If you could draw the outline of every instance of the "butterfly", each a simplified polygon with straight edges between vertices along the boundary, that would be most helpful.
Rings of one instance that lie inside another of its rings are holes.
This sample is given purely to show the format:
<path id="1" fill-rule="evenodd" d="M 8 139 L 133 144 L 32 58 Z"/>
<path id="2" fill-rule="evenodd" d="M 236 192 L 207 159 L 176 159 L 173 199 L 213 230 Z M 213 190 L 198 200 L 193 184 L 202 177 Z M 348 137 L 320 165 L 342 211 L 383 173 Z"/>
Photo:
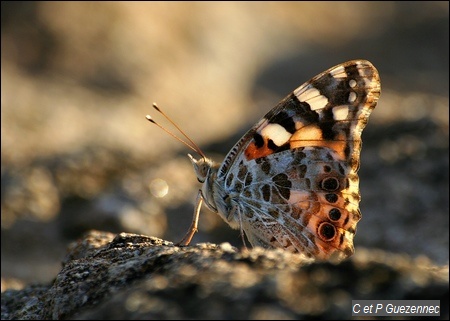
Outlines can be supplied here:
<path id="1" fill-rule="evenodd" d="M 356 232 L 356 226 L 361 217 L 359 206 L 360 199 L 358 170 L 360 165 L 361 135 L 371 113 L 379 100 L 381 86 L 378 71 L 368 60 L 352 60 L 333 67 L 319 74 L 296 89 L 283 99 L 243 136 L 228 153 L 221 165 L 206 157 L 192 140 L 154 104 L 154 108 L 163 114 L 190 142 L 180 140 L 200 155 L 200 160 L 189 155 L 198 180 L 203 185 L 198 193 L 192 224 L 179 245 L 189 245 L 197 229 L 202 203 L 215 212 L 231 227 L 241 231 L 241 235 L 245 235 L 253 247 L 280 248 L 299 254 L 309 260 L 330 260 L 339 261 L 354 254 L 353 238 Z M 148 120 L 162 127 L 147 115 Z"/>

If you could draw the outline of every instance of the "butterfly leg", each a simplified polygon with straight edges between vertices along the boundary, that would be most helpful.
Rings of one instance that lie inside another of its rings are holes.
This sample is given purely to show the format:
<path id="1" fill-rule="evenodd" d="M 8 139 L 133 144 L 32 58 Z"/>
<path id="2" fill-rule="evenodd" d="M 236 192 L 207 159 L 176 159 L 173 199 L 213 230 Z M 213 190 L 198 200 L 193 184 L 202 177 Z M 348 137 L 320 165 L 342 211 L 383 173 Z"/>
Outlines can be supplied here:
<path id="1" fill-rule="evenodd" d="M 238 207 L 240 206 L 236 204 L 235 206 L 234 204 L 230 211 L 227 215 L 227 220 L 229 221 L 233 220 L 237 213 L 238 220 L 239 222 L 239 226 L 240 236 L 242 240 L 243 245 L 246 250 L 248 249 L 245 238 L 245 234 L 243 226 L 243 221 L 241 207 Z"/>
<path id="2" fill-rule="evenodd" d="M 176 246 L 188 246 L 190 243 L 194 235 L 198 230 L 198 223 L 201 206 L 203 202 L 203 198 L 201 190 L 199 190 L 196 200 L 196 205 L 192 221 L 187 233 L 186 234 L 180 242 L 176 243 Z"/>
<path id="3" fill-rule="evenodd" d="M 244 231 L 242 224 L 242 214 L 240 209 L 241 208 L 236 205 L 235 207 L 234 205 L 232 212 L 238 211 L 239 222 L 239 226 L 240 234 L 244 248 L 247 250 L 248 248 L 245 240 Z"/>

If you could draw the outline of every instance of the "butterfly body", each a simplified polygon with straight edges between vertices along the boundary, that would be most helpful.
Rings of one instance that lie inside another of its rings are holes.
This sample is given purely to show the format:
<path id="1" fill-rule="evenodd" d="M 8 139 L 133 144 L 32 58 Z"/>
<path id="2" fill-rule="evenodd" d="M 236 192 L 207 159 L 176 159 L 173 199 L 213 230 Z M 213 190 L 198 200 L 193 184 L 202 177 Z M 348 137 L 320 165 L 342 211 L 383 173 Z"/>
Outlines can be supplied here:
<path id="1" fill-rule="evenodd" d="M 356 232 L 356 226 L 361 217 L 359 206 L 360 199 L 358 171 L 360 162 L 361 134 L 380 95 L 380 80 L 377 70 L 370 62 L 363 60 L 354 60 L 336 66 L 318 75 L 296 89 L 271 110 L 236 143 L 220 165 L 204 157 L 197 161 L 190 155 L 198 179 L 203 185 L 198 195 L 193 223 L 182 243 L 189 244 L 196 230 L 200 209 L 203 202 L 233 228 L 241 230 L 252 245 L 267 248 L 281 248 L 300 254 L 309 259 L 330 260 L 346 258 L 354 252 L 353 239 Z"/>

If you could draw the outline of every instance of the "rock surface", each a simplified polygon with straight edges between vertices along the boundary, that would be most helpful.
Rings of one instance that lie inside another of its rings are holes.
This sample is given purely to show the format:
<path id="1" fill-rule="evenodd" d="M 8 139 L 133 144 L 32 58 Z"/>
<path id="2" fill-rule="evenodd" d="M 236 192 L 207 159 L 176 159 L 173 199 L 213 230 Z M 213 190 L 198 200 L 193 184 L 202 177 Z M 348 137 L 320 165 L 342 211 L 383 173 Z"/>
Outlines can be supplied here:
<path id="1" fill-rule="evenodd" d="M 62 264 L 62 269 L 51 284 L 31 285 L 21 290 L 8 290 L 2 293 L 2 320 L 23 319 L 76 319 L 81 320 L 104 319 L 301 319 L 309 318 L 324 319 L 351 319 L 351 299 L 441 299 L 441 319 L 449 319 L 448 298 L 449 293 L 448 266 L 435 266 L 425 257 L 412 259 L 408 256 L 358 249 L 354 256 L 341 264 L 319 263 L 308 264 L 301 262 L 298 256 L 279 250 L 266 251 L 258 248 L 240 251 L 225 242 L 220 245 L 205 243 L 187 247 L 177 247 L 173 243 L 154 237 L 125 233 L 115 234 L 93 230 L 76 242 L 72 243 Z"/>

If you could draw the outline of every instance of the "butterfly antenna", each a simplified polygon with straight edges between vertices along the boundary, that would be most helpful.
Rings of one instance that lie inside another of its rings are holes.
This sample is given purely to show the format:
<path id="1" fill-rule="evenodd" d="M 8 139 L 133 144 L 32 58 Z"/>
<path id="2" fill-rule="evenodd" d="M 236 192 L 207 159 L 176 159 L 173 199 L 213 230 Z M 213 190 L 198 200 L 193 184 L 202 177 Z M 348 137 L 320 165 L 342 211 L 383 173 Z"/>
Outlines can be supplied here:
<path id="1" fill-rule="evenodd" d="M 206 156 L 194 141 L 191 139 L 189 137 L 178 125 L 159 108 L 156 103 L 153 103 L 153 108 L 157 110 L 160 113 L 179 131 L 187 140 L 187 141 L 179 137 L 167 129 L 162 126 L 153 119 L 150 115 L 146 115 L 146 119 L 157 126 L 170 135 L 191 149 L 197 153 L 203 158 L 206 158 Z"/>

